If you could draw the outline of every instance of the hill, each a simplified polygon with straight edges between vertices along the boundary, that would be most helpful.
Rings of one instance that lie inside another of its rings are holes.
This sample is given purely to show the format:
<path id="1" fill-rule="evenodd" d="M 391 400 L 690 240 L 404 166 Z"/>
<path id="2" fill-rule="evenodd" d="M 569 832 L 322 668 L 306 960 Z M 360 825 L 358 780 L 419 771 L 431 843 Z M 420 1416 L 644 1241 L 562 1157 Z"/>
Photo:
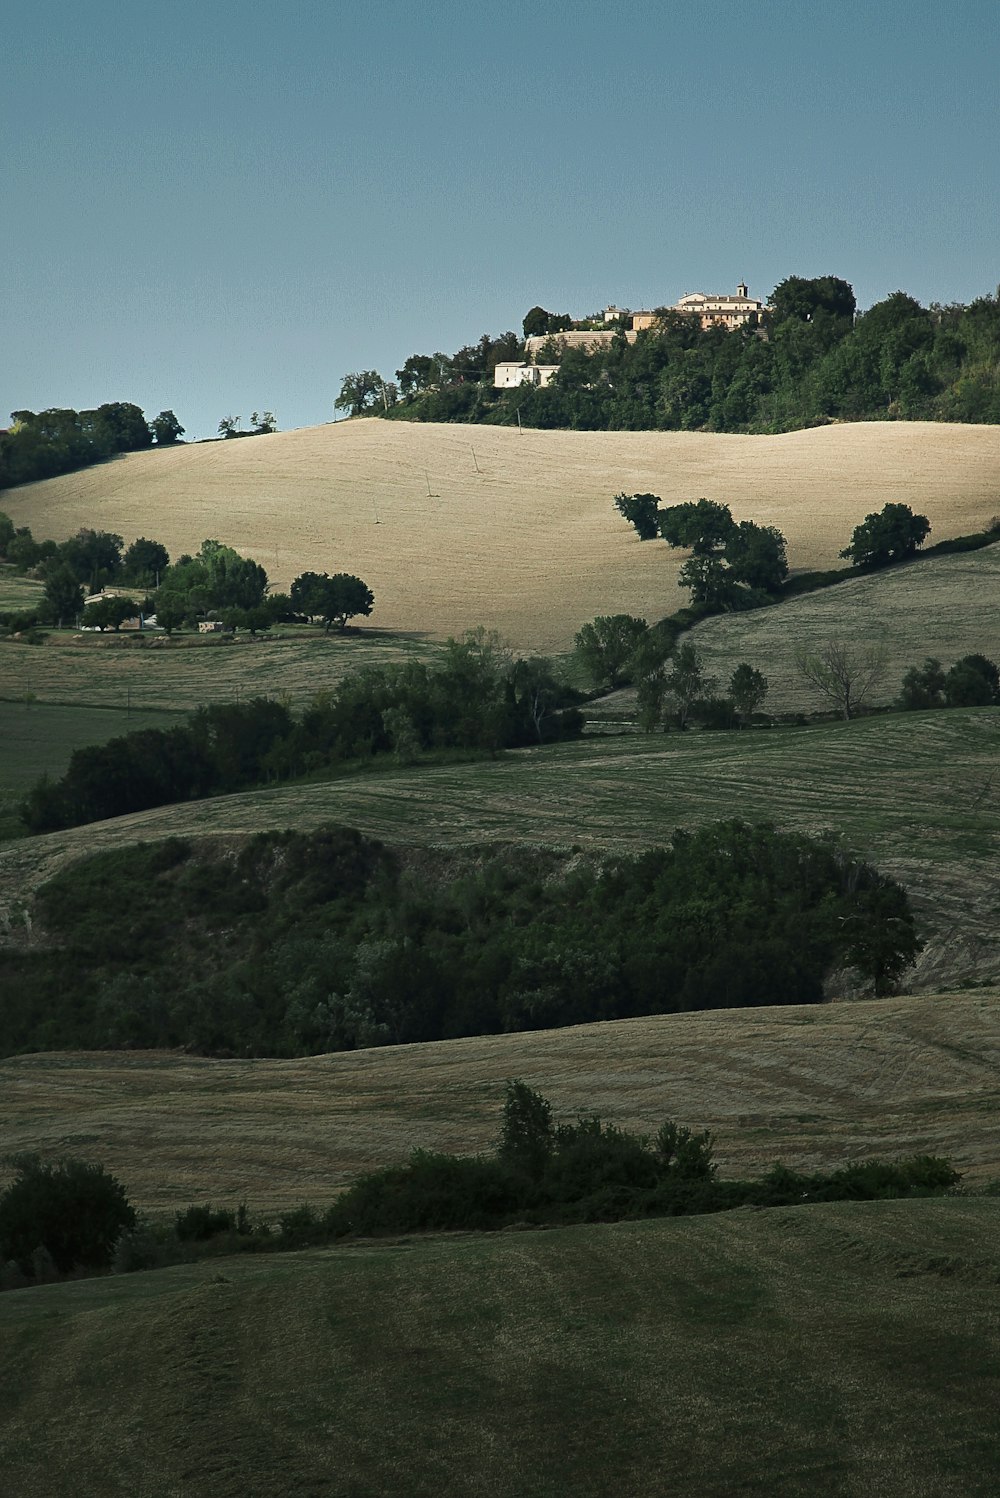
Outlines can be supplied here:
<path id="1" fill-rule="evenodd" d="M 996 1200 L 948 1200 L 810 1206 L 681 1220 L 409 1241 L 212 1264 L 11 1292 L 0 1299 L 4 1353 L 0 1485 L 19 1498 L 243 1498 L 246 1493 L 324 1498 L 488 1498 L 608 1498 L 620 1494 L 779 1498 L 986 1498 L 994 1493 L 1000 1446 L 997 1423 Z"/>
<path id="2" fill-rule="evenodd" d="M 676 827 L 736 816 L 811 833 L 833 829 L 858 853 L 900 881 L 910 893 L 926 947 L 907 980 L 916 989 L 933 990 L 970 982 L 1000 981 L 1000 938 L 997 931 L 1000 789 L 996 782 L 996 708 L 878 716 L 853 722 L 758 732 L 598 738 L 466 764 L 383 768 L 377 773 L 192 802 L 0 845 L 0 918 L 18 928 L 25 896 L 65 864 L 91 851 L 159 837 L 207 834 L 238 840 L 264 827 L 314 827 L 333 820 L 390 842 L 467 847 L 496 840 L 552 846 L 634 850 L 663 840 Z"/>
<path id="3" fill-rule="evenodd" d="M 615 492 L 656 492 L 669 504 L 703 496 L 729 503 L 735 516 L 778 526 L 787 535 L 792 568 L 832 567 L 857 522 L 892 499 L 930 516 L 934 540 L 981 529 L 997 510 L 1000 456 L 995 427 L 927 423 L 867 423 L 832 426 L 771 437 L 675 432 L 570 432 L 394 423 L 368 419 L 238 441 L 209 443 L 129 454 L 94 468 L 4 492 L 3 508 L 37 535 L 63 539 L 83 524 L 163 541 L 173 556 L 194 549 L 207 536 L 218 537 L 261 562 L 281 589 L 301 570 L 346 570 L 362 576 L 376 594 L 375 625 L 444 639 L 479 623 L 498 629 L 522 650 L 567 650 L 579 625 L 598 614 L 629 612 L 655 620 L 678 606 L 677 561 L 662 544 L 642 544 L 611 508 Z"/>
<path id="4" fill-rule="evenodd" d="M 723 1175 L 754 1175 L 779 1160 L 798 1169 L 830 1168 L 867 1155 L 945 1154 L 972 1182 L 1000 1178 L 995 1112 L 1000 1098 L 1000 996 L 981 993 L 670 1015 L 544 1031 L 364 1050 L 295 1060 L 216 1060 L 160 1053 L 40 1053 L 0 1062 L 6 1150 L 97 1158 L 122 1179 L 136 1204 L 147 1210 L 175 1210 L 200 1199 L 276 1212 L 308 1201 L 321 1206 L 360 1171 L 405 1158 L 413 1147 L 467 1152 L 493 1144 L 506 1080 L 517 1075 L 548 1097 L 559 1118 L 595 1113 L 636 1132 L 654 1133 L 666 1117 L 716 1132 Z"/>

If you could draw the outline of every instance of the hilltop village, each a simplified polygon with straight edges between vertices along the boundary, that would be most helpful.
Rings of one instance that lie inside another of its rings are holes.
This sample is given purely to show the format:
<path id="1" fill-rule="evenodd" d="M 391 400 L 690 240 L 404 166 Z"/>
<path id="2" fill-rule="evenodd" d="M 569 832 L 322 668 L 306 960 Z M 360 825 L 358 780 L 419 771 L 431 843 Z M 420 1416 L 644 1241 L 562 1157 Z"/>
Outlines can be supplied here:
<path id="1" fill-rule="evenodd" d="M 734 294 L 694 292 L 685 294 L 672 306 L 637 311 L 610 305 L 598 316 L 568 323 L 557 331 L 551 326 L 543 332 L 528 334 L 526 321 L 525 357 L 523 361 L 497 362 L 494 371 L 494 389 L 504 389 L 526 384 L 545 388 L 559 367 L 559 363 L 538 362 L 553 350 L 578 349 L 588 353 L 611 344 L 616 337 L 624 336 L 627 343 L 635 343 L 639 332 L 656 328 L 671 313 L 696 319 L 703 331 L 715 326 L 731 330 L 743 326 L 759 328 L 762 315 L 770 310 L 761 300 L 751 297 L 746 283 L 740 282 Z"/>

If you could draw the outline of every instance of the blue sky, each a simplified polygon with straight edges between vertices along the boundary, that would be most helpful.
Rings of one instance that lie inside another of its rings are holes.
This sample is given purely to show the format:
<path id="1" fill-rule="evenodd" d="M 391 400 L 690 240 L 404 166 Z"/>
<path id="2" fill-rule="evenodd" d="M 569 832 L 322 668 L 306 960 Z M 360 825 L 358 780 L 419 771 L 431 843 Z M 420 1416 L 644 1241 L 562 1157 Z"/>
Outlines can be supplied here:
<path id="1" fill-rule="evenodd" d="M 6 29 L 0 65 L 0 271 L 0 412 L 133 399 L 150 415 L 172 407 L 192 438 L 214 434 L 221 416 L 272 408 L 282 429 L 328 421 L 345 372 L 375 366 L 388 378 L 410 353 L 444 350 L 514 327 L 533 303 L 582 316 L 612 301 L 632 307 L 662 304 L 687 291 L 732 289 L 740 279 L 762 296 L 786 275 L 838 274 L 851 282 L 863 307 L 901 287 L 924 301 L 965 301 L 996 290 L 1000 272 L 1000 9 L 995 0 L 799 0 L 618 0 L 384 0 L 363 10 L 342 0 L 148 5 L 131 0 L 39 1 Z"/>

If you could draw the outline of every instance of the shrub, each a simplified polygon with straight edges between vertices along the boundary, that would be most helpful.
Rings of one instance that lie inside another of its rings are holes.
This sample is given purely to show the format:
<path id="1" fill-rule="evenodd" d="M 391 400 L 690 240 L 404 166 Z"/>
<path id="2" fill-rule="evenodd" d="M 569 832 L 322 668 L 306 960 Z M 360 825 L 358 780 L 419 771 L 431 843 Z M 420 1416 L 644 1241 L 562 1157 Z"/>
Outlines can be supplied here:
<path id="1" fill-rule="evenodd" d="M 17 1176 L 0 1198 L 0 1257 L 15 1260 L 24 1273 L 34 1273 L 33 1259 L 39 1247 L 48 1254 L 61 1274 L 78 1267 L 98 1269 L 110 1266 L 118 1238 L 135 1227 L 136 1217 L 123 1186 L 100 1166 L 71 1158 L 56 1165 L 46 1165 L 31 1156 L 16 1160 Z"/>
<path id="2" fill-rule="evenodd" d="M 177 1238 L 181 1241 L 204 1241 L 223 1232 L 233 1231 L 237 1225 L 234 1212 L 226 1209 L 215 1210 L 209 1205 L 191 1205 L 185 1211 L 177 1213 L 175 1219 L 175 1230 Z"/>

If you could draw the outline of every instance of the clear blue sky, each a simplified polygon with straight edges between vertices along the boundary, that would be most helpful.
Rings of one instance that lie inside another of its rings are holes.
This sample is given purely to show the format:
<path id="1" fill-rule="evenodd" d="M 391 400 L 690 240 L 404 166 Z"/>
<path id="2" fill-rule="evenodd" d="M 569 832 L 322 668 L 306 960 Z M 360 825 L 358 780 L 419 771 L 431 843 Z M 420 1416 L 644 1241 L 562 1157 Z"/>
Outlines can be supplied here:
<path id="1" fill-rule="evenodd" d="M 0 425 L 11 409 L 135 400 L 150 416 L 172 407 L 192 438 L 213 434 L 221 416 L 272 408 L 282 429 L 328 421 L 345 372 L 377 366 L 388 379 L 408 354 L 454 347 L 514 327 L 533 303 L 581 316 L 612 301 L 632 307 L 662 304 L 689 290 L 729 290 L 741 279 L 762 296 L 786 275 L 838 274 L 851 282 L 863 307 L 900 287 L 924 301 L 964 301 L 996 290 L 1000 272 L 1000 7 L 995 0 L 618 0 L 378 0 L 285 0 L 284 4 L 40 0 L 5 24 L 0 69 L 0 266 Z"/>

